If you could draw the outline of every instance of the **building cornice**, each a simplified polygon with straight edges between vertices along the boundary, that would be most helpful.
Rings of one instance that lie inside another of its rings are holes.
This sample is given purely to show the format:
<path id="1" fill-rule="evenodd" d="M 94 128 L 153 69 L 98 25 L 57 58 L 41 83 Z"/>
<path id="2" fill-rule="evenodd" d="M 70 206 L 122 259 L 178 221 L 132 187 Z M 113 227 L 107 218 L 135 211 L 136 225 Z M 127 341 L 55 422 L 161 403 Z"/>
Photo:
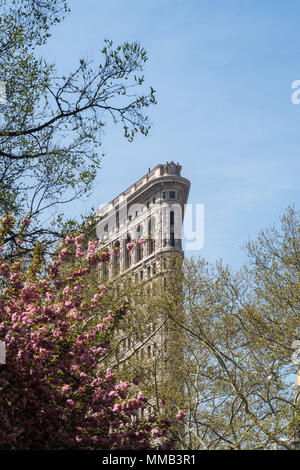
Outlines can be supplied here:
<path id="1" fill-rule="evenodd" d="M 133 200 L 137 200 L 141 195 L 159 184 L 169 182 L 173 184 L 176 182 L 186 187 L 185 199 L 184 204 L 187 200 L 191 183 L 188 179 L 180 176 L 180 171 L 181 167 L 171 162 L 171 164 L 167 163 L 158 165 L 151 171 L 134 183 L 127 189 L 121 193 L 98 211 L 98 215 L 104 217 L 112 208 L 116 209 L 124 203 L 131 204 Z M 165 173 L 165 170 L 168 165 L 172 165 L 174 173 Z"/>

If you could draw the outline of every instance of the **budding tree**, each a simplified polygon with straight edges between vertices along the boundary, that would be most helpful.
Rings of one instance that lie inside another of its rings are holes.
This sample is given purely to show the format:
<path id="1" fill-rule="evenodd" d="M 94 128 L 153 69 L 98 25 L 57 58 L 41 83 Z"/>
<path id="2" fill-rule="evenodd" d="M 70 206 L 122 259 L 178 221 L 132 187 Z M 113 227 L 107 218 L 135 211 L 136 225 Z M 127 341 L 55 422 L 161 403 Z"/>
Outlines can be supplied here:
<path id="1" fill-rule="evenodd" d="M 93 60 L 80 58 L 75 69 L 69 72 L 57 71 L 55 65 L 40 57 L 40 46 L 45 45 L 55 24 L 60 22 L 68 11 L 68 2 L 63 0 L 57 2 L 34 0 L 0 0 L 0 79 L 6 88 L 6 105 L 0 107 L 0 208 L 2 213 L 12 212 L 17 218 L 25 213 L 33 220 L 30 229 L 26 234 L 23 252 L 30 252 L 37 241 L 43 237 L 48 240 L 47 249 L 67 230 L 62 224 L 63 217 L 57 212 L 63 203 L 70 202 L 89 193 L 99 167 L 102 155 L 101 149 L 103 129 L 109 119 L 122 125 L 126 137 L 130 142 L 138 132 L 147 135 L 149 124 L 145 109 L 156 102 L 154 90 L 144 91 L 143 86 L 143 70 L 147 57 L 146 51 L 136 42 L 114 45 L 111 40 L 105 40 L 103 48 L 99 46 L 99 56 Z M 11 229 L 4 243 L 16 249 L 16 233 Z M 75 222 L 68 221 L 68 228 L 74 228 Z M 44 222 L 56 213 L 51 223 Z"/>
<path id="2" fill-rule="evenodd" d="M 295 339 L 300 301 L 299 292 L 300 247 L 299 242 L 299 215 L 292 207 L 283 214 L 279 228 L 275 226 L 260 233 L 256 241 L 251 241 L 245 246 L 250 261 L 237 273 L 219 263 L 214 267 L 210 266 L 203 260 L 186 260 L 182 278 L 184 295 L 185 321 L 180 324 L 185 338 L 185 368 L 181 378 L 185 382 L 187 423 L 182 440 L 188 448 L 227 449 L 266 449 L 275 444 L 293 449 L 292 437 L 299 426 L 299 407 L 294 403 L 293 386 L 297 370 L 291 359 L 293 338 Z"/>

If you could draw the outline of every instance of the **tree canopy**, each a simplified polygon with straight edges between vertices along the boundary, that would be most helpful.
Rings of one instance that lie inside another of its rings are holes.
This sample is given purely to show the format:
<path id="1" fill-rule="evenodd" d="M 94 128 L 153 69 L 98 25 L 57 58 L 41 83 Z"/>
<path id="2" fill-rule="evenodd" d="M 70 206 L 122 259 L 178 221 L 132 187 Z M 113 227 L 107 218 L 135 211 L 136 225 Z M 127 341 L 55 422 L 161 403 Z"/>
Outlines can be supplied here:
<path id="1" fill-rule="evenodd" d="M 111 352 L 111 337 L 120 320 L 127 314 L 127 306 L 123 303 L 113 304 L 101 315 L 98 310 L 108 289 L 102 283 L 88 294 L 85 289 L 85 278 L 102 263 L 106 263 L 113 253 L 99 250 L 99 244 L 89 241 L 87 250 L 83 248 L 84 233 L 75 237 L 68 237 L 45 272 L 41 265 L 45 253 L 41 244 L 36 246 L 33 258 L 29 266 L 24 266 L 21 260 L 5 263 L 0 254 L 0 276 L 6 279 L 6 286 L 0 294 L 0 338 L 5 340 L 6 354 L 6 363 L 0 365 L 0 449 L 12 450 L 63 449 L 168 449 L 174 445 L 167 435 L 171 423 L 161 414 L 149 413 L 148 398 L 135 382 L 117 380 L 114 370 L 108 367 L 106 361 Z M 0 237 L 0 253 L 7 230 L 12 228 L 14 221 L 11 216 L 1 218 Z M 148 409 L 146 416 L 141 415 L 144 408 Z"/>
<path id="2" fill-rule="evenodd" d="M 284 212 L 279 225 L 261 231 L 257 239 L 246 244 L 245 249 L 248 255 L 248 263 L 236 273 L 219 262 L 212 267 L 203 259 L 186 260 L 181 278 L 184 292 L 185 320 L 181 325 L 185 338 L 185 369 L 181 375 L 186 387 L 187 434 L 182 439 L 190 448 L 225 449 L 267 449 L 277 445 L 292 449 L 294 437 L 300 423 L 299 404 L 294 398 L 294 389 L 296 368 L 291 359 L 293 340 L 297 339 L 297 325 L 299 321 L 299 305 L 300 233 L 299 214 L 292 206 Z"/>
<path id="3" fill-rule="evenodd" d="M 99 58 L 92 60 L 79 57 L 77 66 L 71 72 L 57 71 L 54 63 L 48 63 L 40 54 L 40 46 L 47 42 L 55 25 L 63 20 L 68 11 L 68 1 L 24 0 L 0 1 L 0 79 L 6 86 L 6 104 L 0 107 L 0 209 L 3 214 L 12 211 L 15 216 L 27 214 L 33 222 L 24 242 L 23 250 L 31 251 L 40 236 L 47 238 L 49 243 L 58 239 L 66 230 L 61 223 L 63 216 L 57 215 L 58 224 L 44 222 L 53 209 L 57 210 L 66 202 L 70 202 L 89 193 L 101 161 L 103 129 L 109 120 L 122 124 L 126 140 L 132 141 L 137 132 L 147 135 L 150 125 L 145 109 L 156 102 L 153 88 L 146 92 L 143 88 L 144 79 L 143 70 L 147 57 L 146 51 L 136 42 L 114 45 L 113 41 L 106 39 L 103 46 L 99 48 Z M 5 242 L 15 246 L 16 236 L 12 231 Z"/>

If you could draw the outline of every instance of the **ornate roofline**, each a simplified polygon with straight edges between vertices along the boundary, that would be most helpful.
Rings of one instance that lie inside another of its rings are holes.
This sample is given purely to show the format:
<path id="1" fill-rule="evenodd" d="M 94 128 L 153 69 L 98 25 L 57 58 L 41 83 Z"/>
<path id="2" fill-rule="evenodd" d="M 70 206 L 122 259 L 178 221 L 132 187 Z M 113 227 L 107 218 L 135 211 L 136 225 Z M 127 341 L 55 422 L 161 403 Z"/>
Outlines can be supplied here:
<path id="1" fill-rule="evenodd" d="M 135 199 L 143 193 L 144 191 L 161 182 L 177 182 L 185 185 L 187 190 L 186 199 L 187 200 L 191 183 L 189 180 L 181 176 L 180 173 L 182 167 L 180 165 L 173 162 L 168 162 L 164 164 L 160 164 L 155 167 L 136 182 L 108 203 L 98 211 L 98 215 L 103 216 L 112 208 L 122 205 L 122 202 L 126 200 L 129 204 L 131 199 Z"/>

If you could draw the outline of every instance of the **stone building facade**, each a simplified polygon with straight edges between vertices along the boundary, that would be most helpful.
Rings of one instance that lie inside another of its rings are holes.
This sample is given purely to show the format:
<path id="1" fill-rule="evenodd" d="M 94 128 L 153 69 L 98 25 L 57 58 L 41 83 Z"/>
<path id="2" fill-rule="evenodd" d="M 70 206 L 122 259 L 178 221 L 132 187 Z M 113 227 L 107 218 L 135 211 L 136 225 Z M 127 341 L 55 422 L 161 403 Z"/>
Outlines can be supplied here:
<path id="1" fill-rule="evenodd" d="M 98 214 L 102 219 L 97 228 L 97 234 L 104 247 L 118 250 L 118 255 L 113 257 L 109 265 L 105 264 L 102 275 L 103 279 L 110 278 L 131 272 L 138 276 L 141 280 L 149 278 L 158 271 L 162 271 L 162 261 L 167 252 L 182 252 L 181 230 L 183 221 L 185 203 L 187 203 L 190 186 L 190 181 L 181 176 L 181 166 L 173 162 L 158 165 L 139 180 L 101 209 Z M 127 244 L 144 238 L 148 241 L 142 244 L 137 243 L 132 250 L 127 250 Z"/>
<path id="2" fill-rule="evenodd" d="M 103 263 L 101 278 L 102 282 L 117 280 L 117 287 L 111 291 L 119 293 L 118 288 L 123 288 L 129 278 L 134 293 L 130 302 L 131 310 L 123 326 L 117 331 L 114 362 L 110 365 L 119 367 L 130 377 L 138 377 L 144 390 L 154 397 L 160 396 L 168 399 L 171 395 L 175 407 L 175 394 L 182 398 L 182 385 L 176 381 L 175 373 L 181 365 L 182 351 L 180 344 L 180 333 L 168 316 L 171 310 L 174 314 L 176 309 L 182 313 L 180 305 L 180 284 L 176 281 L 171 296 L 172 300 L 177 299 L 172 306 L 168 306 L 166 281 L 168 268 L 168 262 L 175 253 L 175 259 L 182 260 L 182 237 L 181 232 L 185 205 L 188 199 L 190 181 L 181 176 L 181 166 L 172 162 L 156 166 L 135 183 L 99 211 L 101 220 L 97 228 L 97 235 L 103 244 L 103 248 L 107 248 L 111 252 L 115 250 L 116 255 L 111 257 L 109 263 Z M 150 402 L 154 404 L 155 398 Z"/>

